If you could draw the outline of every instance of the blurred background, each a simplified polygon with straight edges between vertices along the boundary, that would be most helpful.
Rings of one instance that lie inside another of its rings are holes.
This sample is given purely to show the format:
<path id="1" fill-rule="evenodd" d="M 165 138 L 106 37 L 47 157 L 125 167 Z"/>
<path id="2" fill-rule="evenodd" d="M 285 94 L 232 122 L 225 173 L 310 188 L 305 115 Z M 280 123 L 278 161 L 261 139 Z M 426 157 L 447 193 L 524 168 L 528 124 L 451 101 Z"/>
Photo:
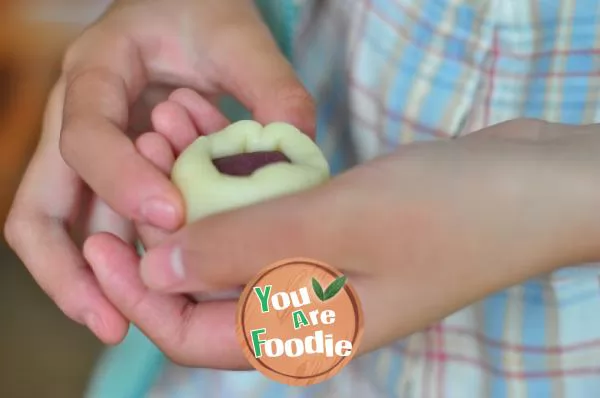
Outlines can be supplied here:
<path id="1" fill-rule="evenodd" d="M 109 0 L 0 0 L 0 221 L 3 225 L 14 194 L 29 159 L 37 143 L 43 109 L 49 90 L 57 77 L 62 55 L 68 44 L 86 24 L 95 19 L 103 10 Z M 40 290 L 22 265 L 2 239 L 0 243 L 0 398 L 81 398 L 91 369 L 103 347 L 85 328 L 68 320 Z"/>

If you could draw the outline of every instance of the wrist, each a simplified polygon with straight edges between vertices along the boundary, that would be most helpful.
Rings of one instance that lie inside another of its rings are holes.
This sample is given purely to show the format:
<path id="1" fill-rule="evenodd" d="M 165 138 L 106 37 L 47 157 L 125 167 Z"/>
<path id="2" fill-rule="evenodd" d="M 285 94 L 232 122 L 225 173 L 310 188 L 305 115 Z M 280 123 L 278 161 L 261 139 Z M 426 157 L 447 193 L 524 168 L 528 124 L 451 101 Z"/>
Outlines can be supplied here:
<path id="1" fill-rule="evenodd" d="M 540 144 L 538 147 L 542 165 L 537 172 L 537 180 L 542 188 L 539 193 L 538 200 L 547 202 L 549 211 L 553 213 L 548 222 L 548 230 L 544 233 L 548 238 L 550 259 L 548 271 L 553 271 L 560 267 L 600 261 L 600 188 L 600 125 L 576 127 L 572 126 L 552 124 L 548 128 L 552 130 L 564 129 L 564 134 L 552 134 L 559 137 Z"/>

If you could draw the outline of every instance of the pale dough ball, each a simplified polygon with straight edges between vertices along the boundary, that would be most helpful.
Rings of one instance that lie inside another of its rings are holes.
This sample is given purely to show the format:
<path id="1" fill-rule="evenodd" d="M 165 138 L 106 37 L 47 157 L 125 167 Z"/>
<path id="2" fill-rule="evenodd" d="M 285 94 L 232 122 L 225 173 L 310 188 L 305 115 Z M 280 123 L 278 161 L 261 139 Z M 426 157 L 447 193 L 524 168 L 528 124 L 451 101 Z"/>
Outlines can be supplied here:
<path id="1" fill-rule="evenodd" d="M 171 179 L 182 193 L 186 206 L 186 219 L 188 223 L 209 215 L 253 204 L 261 201 L 312 188 L 328 180 L 330 176 L 330 172 L 328 163 L 318 146 L 307 136 L 291 125 L 284 123 L 274 123 L 264 126 L 254 121 L 246 120 L 231 124 L 222 131 L 198 138 L 177 158 L 172 171 Z M 220 172 L 212 161 L 216 159 L 239 154 L 266 151 L 277 151 L 282 153 L 291 161 L 272 163 L 260 168 L 248 176 L 227 175 Z"/>

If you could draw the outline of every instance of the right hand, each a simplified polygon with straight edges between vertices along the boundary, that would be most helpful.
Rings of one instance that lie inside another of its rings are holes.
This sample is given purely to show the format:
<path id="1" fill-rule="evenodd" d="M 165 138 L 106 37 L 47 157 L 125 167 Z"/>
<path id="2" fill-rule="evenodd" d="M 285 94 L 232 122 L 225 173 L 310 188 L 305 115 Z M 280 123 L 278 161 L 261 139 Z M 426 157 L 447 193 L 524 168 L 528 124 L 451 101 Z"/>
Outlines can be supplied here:
<path id="1" fill-rule="evenodd" d="M 170 87 L 190 87 L 204 98 L 203 109 L 191 113 L 204 115 L 194 118 L 195 127 L 183 126 L 172 145 L 174 156 L 196 137 L 196 132 L 209 133 L 223 128 L 228 122 L 213 103 L 223 94 L 232 95 L 253 113 L 253 118 L 262 123 L 284 121 L 293 124 L 310 135 L 314 134 L 314 104 L 277 47 L 251 2 L 246 0 L 119 0 L 69 48 L 64 61 L 63 72 L 48 102 L 41 140 L 17 193 L 5 227 L 6 238 L 38 283 L 70 318 L 87 325 L 104 343 L 118 343 L 125 336 L 129 322 L 104 295 L 71 235 L 75 225 L 86 225 L 82 238 L 94 232 L 108 231 L 131 243 L 136 237 L 132 221 L 147 232 L 144 244 L 152 247 L 165 233 L 177 229 L 184 221 L 183 201 L 163 169 L 154 165 L 161 162 L 147 158 L 154 155 L 144 148 L 160 147 L 148 141 L 166 139 L 158 134 L 145 134 L 142 141 L 134 142 L 138 134 L 149 130 L 150 108 L 168 97 L 186 107 L 191 105 L 184 89 L 171 93 Z M 170 108 L 168 100 L 152 112 L 152 122 L 158 126 L 169 122 L 174 112 L 183 112 L 182 108 Z"/>

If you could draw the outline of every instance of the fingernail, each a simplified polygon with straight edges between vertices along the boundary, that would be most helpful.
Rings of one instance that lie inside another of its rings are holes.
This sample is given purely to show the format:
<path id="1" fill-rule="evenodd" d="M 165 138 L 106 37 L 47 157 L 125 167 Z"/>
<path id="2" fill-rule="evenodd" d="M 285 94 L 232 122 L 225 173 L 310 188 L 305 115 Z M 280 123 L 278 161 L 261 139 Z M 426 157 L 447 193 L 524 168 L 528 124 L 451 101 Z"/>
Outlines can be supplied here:
<path id="1" fill-rule="evenodd" d="M 141 275 L 142 279 L 147 286 L 154 289 L 168 289 L 182 282 L 185 277 L 185 269 L 182 258 L 182 251 L 180 247 L 174 248 L 157 248 L 150 252 L 141 259 Z"/>
<path id="2" fill-rule="evenodd" d="M 177 227 L 178 221 L 177 212 L 175 206 L 163 199 L 151 198 L 142 203 L 141 210 L 140 208 L 141 215 L 147 223 L 152 224 L 153 226 L 169 230 Z"/>

